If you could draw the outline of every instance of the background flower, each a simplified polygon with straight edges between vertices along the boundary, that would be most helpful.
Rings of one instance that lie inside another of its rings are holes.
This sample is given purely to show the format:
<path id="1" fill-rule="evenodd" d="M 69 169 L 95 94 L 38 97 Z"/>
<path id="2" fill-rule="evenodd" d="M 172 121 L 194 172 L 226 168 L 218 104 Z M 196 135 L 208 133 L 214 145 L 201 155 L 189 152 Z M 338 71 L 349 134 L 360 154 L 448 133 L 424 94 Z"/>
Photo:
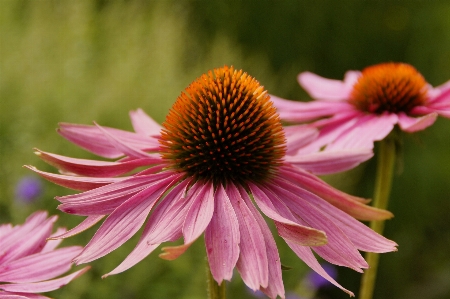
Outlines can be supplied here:
<path id="1" fill-rule="evenodd" d="M 373 143 L 386 137 L 392 130 L 397 123 L 403 131 L 412 133 L 424 129 L 434 123 L 438 115 L 450 118 L 450 81 L 440 86 L 434 88 L 410 65 L 402 63 L 384 63 L 365 68 L 362 72 L 352 71 L 347 72 L 343 81 L 326 79 L 309 72 L 303 72 L 298 77 L 299 84 L 316 100 L 308 103 L 289 101 L 272 96 L 282 119 L 290 122 L 299 123 L 311 122 L 313 126 L 321 129 L 318 139 L 309 146 L 317 150 L 321 148 L 332 149 L 373 148 Z"/>
<path id="2" fill-rule="evenodd" d="M 36 293 L 48 292 L 58 289 L 65 285 L 88 270 L 89 266 L 66 276 L 58 278 L 54 278 L 66 273 L 71 267 L 73 258 L 81 252 L 82 248 L 77 246 L 72 246 L 56 249 L 61 240 L 56 240 L 46 241 L 49 237 L 63 233 L 66 229 L 60 228 L 52 235 L 52 227 L 58 217 L 54 216 L 47 218 L 47 212 L 36 212 L 27 218 L 24 224 L 13 226 L 9 224 L 0 225 L 0 241 L 1 245 L 0 260 L 0 298 L 15 298 L 19 299 L 26 298 L 32 299 L 41 298 L 49 298 Z"/>
<path id="3" fill-rule="evenodd" d="M 25 176 L 17 183 L 15 193 L 18 200 L 25 203 L 29 203 L 33 201 L 41 195 L 42 191 L 42 183 L 40 179 L 36 177 L 32 176 Z"/>

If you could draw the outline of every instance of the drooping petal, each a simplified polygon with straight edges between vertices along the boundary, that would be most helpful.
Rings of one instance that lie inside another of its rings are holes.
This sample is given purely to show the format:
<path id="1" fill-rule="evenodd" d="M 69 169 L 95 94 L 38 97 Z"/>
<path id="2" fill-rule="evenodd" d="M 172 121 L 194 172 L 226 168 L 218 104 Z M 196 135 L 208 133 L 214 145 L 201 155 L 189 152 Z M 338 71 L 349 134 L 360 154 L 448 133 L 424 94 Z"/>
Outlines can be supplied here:
<path id="1" fill-rule="evenodd" d="M 122 152 L 127 156 L 135 158 L 146 158 L 150 157 L 150 155 L 144 151 L 137 147 L 117 137 L 113 134 L 112 134 L 106 129 L 96 123 L 94 123 L 101 131 L 107 139 L 110 144 L 115 147 L 118 151 Z"/>
<path id="2" fill-rule="evenodd" d="M 328 150 L 315 153 L 293 156 L 286 156 L 285 161 L 317 175 L 331 174 L 351 169 L 363 162 L 368 160 L 373 156 L 373 152 L 370 148 L 366 149 L 355 149 L 348 150 L 335 150 L 337 151 Z"/>
<path id="3" fill-rule="evenodd" d="M 304 246 L 319 246 L 327 243 L 327 238 L 324 232 L 313 228 L 302 225 L 296 222 L 294 217 L 284 206 L 275 207 L 267 194 L 260 187 L 253 184 L 249 184 L 250 189 L 257 204 L 264 214 L 275 221 L 278 228 L 279 228 L 278 232 L 283 238 L 287 238 Z M 279 209 L 285 209 L 281 215 Z"/>
<path id="4" fill-rule="evenodd" d="M 188 196 L 186 200 L 190 201 L 189 209 L 186 215 L 182 230 L 184 237 L 184 244 L 177 246 L 170 246 L 161 248 L 163 252 L 159 256 L 161 259 L 173 260 L 177 258 L 186 251 L 197 238 L 204 232 L 212 217 L 214 210 L 214 189 L 212 183 L 196 182 L 191 188 L 188 193 Z"/>
<path id="5" fill-rule="evenodd" d="M 309 247 L 305 246 L 301 246 L 293 242 L 286 240 L 286 242 L 289 246 L 297 255 L 301 259 L 312 269 L 326 279 L 331 283 L 350 295 L 350 296 L 354 297 L 353 293 L 343 287 L 332 278 L 322 267 L 318 262 L 314 255 Z"/>
<path id="6" fill-rule="evenodd" d="M 239 224 L 234 210 L 229 198 L 222 185 L 219 185 L 214 196 L 214 213 L 210 222 L 205 232 L 205 240 L 207 255 L 211 273 L 215 280 L 220 285 L 224 279 L 226 280 L 230 280 L 239 257 L 239 245 L 240 239 Z"/>
<path id="7" fill-rule="evenodd" d="M 249 210 L 257 222 L 260 228 L 264 238 L 267 255 L 269 275 L 268 280 L 268 284 L 267 288 L 260 288 L 264 293 L 271 298 L 276 298 L 278 294 L 282 298 L 284 298 L 285 292 L 282 278 L 280 257 L 279 256 L 277 247 L 275 241 L 269 228 L 266 222 L 260 213 L 253 204 L 250 199 L 247 195 L 246 191 L 242 187 L 238 187 L 240 195 L 241 193 L 241 198 L 243 199 Z"/>
<path id="8" fill-rule="evenodd" d="M 354 218 L 312 193 L 301 188 L 281 178 L 277 178 L 271 188 L 274 189 L 277 194 L 282 194 L 282 192 L 277 191 L 278 188 L 282 188 L 288 190 L 292 193 L 300 196 L 322 212 L 325 213 L 328 218 L 332 219 L 356 247 L 357 249 L 369 252 L 385 252 L 396 251 L 396 243 L 378 234 L 368 227 Z"/>
<path id="9" fill-rule="evenodd" d="M 110 272 L 102 276 L 104 278 L 108 276 L 120 273 L 130 268 L 142 260 L 147 256 L 163 242 L 176 240 L 181 234 L 181 228 L 183 223 L 189 206 L 188 202 L 184 197 L 189 180 L 184 180 L 170 191 L 156 208 L 151 215 L 138 243 L 131 253 L 128 255 L 122 263 Z"/>
<path id="10" fill-rule="evenodd" d="M 420 117 L 411 117 L 402 112 L 403 113 L 399 113 L 398 118 L 398 122 L 401 129 L 407 132 L 411 133 L 422 130 L 430 126 L 436 121 L 438 114 L 439 113 L 433 112 Z"/>
<path id="11" fill-rule="evenodd" d="M 65 233 L 52 235 L 49 239 L 52 240 L 57 240 L 67 238 L 78 234 L 88 229 L 99 222 L 100 221 L 106 216 L 102 215 L 91 215 L 93 216 L 89 216 L 78 225 Z"/>
<path id="12" fill-rule="evenodd" d="M 104 131 L 95 126 L 87 125 L 70 124 L 66 123 L 60 123 L 59 126 L 58 133 L 68 140 L 85 149 L 95 154 L 106 158 L 115 159 L 125 155 L 125 153 L 118 149 L 110 143 L 110 141 L 104 134 L 105 131 L 126 143 L 141 150 L 148 151 L 156 151 L 159 147 L 159 143 L 157 139 L 113 128 L 103 127 Z"/>
<path id="13" fill-rule="evenodd" d="M 43 292 L 47 292 L 55 290 L 67 284 L 72 280 L 80 276 L 87 271 L 90 267 L 89 266 L 82 269 L 71 274 L 57 279 L 49 280 L 41 282 L 26 283 L 10 284 L 0 284 L 0 289 L 10 292 L 38 293 Z"/>
<path id="14" fill-rule="evenodd" d="M 391 212 L 369 206 L 363 203 L 364 200 L 359 199 L 353 196 L 349 195 L 334 188 L 324 182 L 313 175 L 300 169 L 291 167 L 281 167 L 280 176 L 282 176 L 293 183 L 319 196 L 327 201 L 331 204 L 355 218 L 361 220 L 367 221 L 372 220 L 384 220 L 394 217 Z"/>
<path id="15" fill-rule="evenodd" d="M 353 86 L 344 83 L 343 81 L 324 78 L 313 73 L 309 72 L 302 72 L 297 77 L 299 84 L 310 94 L 312 98 L 320 100 L 337 101 L 347 100 L 351 92 Z"/>
<path id="16" fill-rule="evenodd" d="M 332 115 L 338 112 L 349 111 L 354 110 L 353 106 L 346 102 L 335 102 L 321 101 L 303 102 L 299 102 L 287 100 L 271 95 L 271 99 L 274 103 L 278 110 L 281 119 L 292 122 L 305 122 Z"/>
<path id="17" fill-rule="evenodd" d="M 241 194 L 234 184 L 227 184 L 226 191 L 238 219 L 240 235 L 240 255 L 237 264 L 237 268 L 243 280 L 247 286 L 254 290 L 257 290 L 261 287 L 265 288 L 268 286 L 269 274 L 268 260 L 265 240 L 260 227 L 242 197 L 249 196 L 246 194 Z"/>
<path id="18" fill-rule="evenodd" d="M 297 220 L 311 227 L 317 228 L 325 232 L 327 236 L 328 243 L 322 246 L 318 246 L 313 248 L 317 253 L 325 259 L 334 264 L 351 268 L 358 272 L 362 272 L 361 268 L 366 268 L 369 266 L 353 244 L 343 232 L 339 228 L 339 227 L 317 208 L 306 201 L 302 196 L 309 196 L 308 192 L 302 192 L 301 188 L 296 188 L 296 194 L 277 186 L 276 183 L 281 180 L 277 180 L 271 186 L 263 189 L 267 194 L 272 193 L 269 197 L 275 206 L 279 206 L 281 201 L 297 216 Z"/>
<path id="19" fill-rule="evenodd" d="M 0 298 L 3 299 L 50 299 L 52 298 L 38 294 L 27 293 L 19 292 L 4 292 L 0 291 Z"/>
<path id="20" fill-rule="evenodd" d="M 310 143 L 315 139 L 316 139 L 319 133 L 317 129 L 311 127 L 306 125 L 294 125 L 292 126 L 288 126 L 284 128 L 285 135 L 286 139 L 286 147 L 287 145 L 286 155 L 292 155 L 296 153 L 300 149 L 306 145 Z"/>
<path id="21" fill-rule="evenodd" d="M 143 224 L 151 209 L 156 202 L 164 193 L 168 189 L 173 185 L 177 177 L 173 176 L 169 177 L 160 181 L 138 193 L 126 201 L 112 212 L 97 231 L 94 236 L 85 248 L 81 254 L 74 259 L 77 264 L 86 263 L 99 258 L 118 248 L 136 233 Z"/>
<path id="22" fill-rule="evenodd" d="M 38 169 L 32 166 L 24 166 L 38 174 L 42 177 L 49 181 L 61 186 L 75 190 L 81 191 L 85 191 L 93 189 L 125 179 L 126 178 L 98 178 L 86 177 L 63 175 L 55 174 L 38 170 Z"/>
<path id="23" fill-rule="evenodd" d="M 130 116 L 132 123 L 134 129 L 136 133 L 141 134 L 147 136 L 158 136 L 160 133 L 162 127 L 142 110 L 140 108 L 134 111 L 130 111 Z"/>
<path id="24" fill-rule="evenodd" d="M 93 160 L 72 158 L 36 150 L 36 154 L 47 163 L 61 170 L 71 173 L 83 176 L 98 177 L 111 177 L 123 174 L 133 170 L 138 167 L 147 166 L 154 164 L 159 164 L 163 161 L 158 157 L 150 157 L 139 159 L 130 160 L 125 162 L 112 162 Z"/>
<path id="25" fill-rule="evenodd" d="M 68 271 L 71 266 L 71 261 L 75 256 L 81 252 L 82 248 L 77 246 L 71 246 L 50 251 L 43 253 L 36 253 L 8 263 L 0 268 L 0 281 L 3 281 L 11 283 L 27 283 L 46 280 L 56 277 Z"/>
<path id="26" fill-rule="evenodd" d="M 386 113 L 381 115 L 367 115 L 360 117 L 353 127 L 350 128 L 338 136 L 335 141 L 331 143 L 327 146 L 327 150 L 349 149 L 358 148 L 373 148 L 373 143 L 383 139 L 391 132 L 398 120 L 397 115 L 392 113 Z"/>

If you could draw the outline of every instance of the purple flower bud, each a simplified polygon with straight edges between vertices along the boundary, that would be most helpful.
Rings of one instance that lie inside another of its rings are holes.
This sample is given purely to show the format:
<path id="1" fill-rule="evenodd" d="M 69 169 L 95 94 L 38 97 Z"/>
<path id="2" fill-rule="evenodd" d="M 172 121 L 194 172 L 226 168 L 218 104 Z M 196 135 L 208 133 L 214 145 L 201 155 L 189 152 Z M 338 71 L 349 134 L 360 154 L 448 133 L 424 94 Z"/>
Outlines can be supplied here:
<path id="1" fill-rule="evenodd" d="M 317 273 L 313 271 L 310 271 L 306 277 L 307 282 L 314 288 L 317 289 L 331 285 L 331 283 L 327 280 Z M 337 271 L 335 267 L 330 264 L 322 264 L 323 269 L 334 279 L 338 278 L 337 277 Z"/>
<path id="2" fill-rule="evenodd" d="M 20 201 L 25 203 L 29 203 L 33 201 L 39 196 L 41 195 L 42 191 L 42 185 L 41 181 L 37 178 L 33 176 L 24 176 L 18 183 L 15 190 L 16 198 Z"/>

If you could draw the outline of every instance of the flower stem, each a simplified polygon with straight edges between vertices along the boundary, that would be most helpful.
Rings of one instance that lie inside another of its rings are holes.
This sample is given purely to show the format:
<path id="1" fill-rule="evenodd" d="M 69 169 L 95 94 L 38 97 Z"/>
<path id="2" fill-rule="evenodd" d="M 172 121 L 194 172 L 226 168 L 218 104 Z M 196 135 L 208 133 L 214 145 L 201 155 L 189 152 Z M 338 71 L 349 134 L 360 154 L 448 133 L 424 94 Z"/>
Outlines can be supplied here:
<path id="1" fill-rule="evenodd" d="M 214 279 L 211 273 L 210 268 L 208 263 L 206 263 L 207 267 L 206 272 L 207 270 L 207 274 L 208 294 L 208 298 L 211 299 L 226 299 L 225 285 L 225 281 L 223 281 L 219 286 L 218 284 Z"/>
<path id="2" fill-rule="evenodd" d="M 395 132 L 393 132 L 380 142 L 379 147 L 376 178 L 374 196 L 374 201 L 373 206 L 382 209 L 386 209 L 387 207 L 393 178 L 393 174 L 396 157 L 396 139 Z M 362 299 L 372 299 L 373 294 L 378 266 L 379 256 L 378 253 L 367 252 L 366 257 L 367 262 L 370 268 L 366 270 L 363 275 L 361 284 L 359 298 Z M 371 221 L 370 226 L 374 231 L 382 235 L 384 227 L 384 221 Z"/>

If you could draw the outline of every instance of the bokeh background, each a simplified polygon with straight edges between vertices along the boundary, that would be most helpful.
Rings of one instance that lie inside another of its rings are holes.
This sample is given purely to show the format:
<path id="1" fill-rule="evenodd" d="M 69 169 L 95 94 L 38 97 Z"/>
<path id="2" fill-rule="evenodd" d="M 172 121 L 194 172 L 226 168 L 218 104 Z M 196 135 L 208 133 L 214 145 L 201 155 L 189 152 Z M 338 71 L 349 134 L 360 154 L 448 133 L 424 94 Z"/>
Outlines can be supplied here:
<path id="1" fill-rule="evenodd" d="M 295 81 L 299 72 L 308 70 L 326 77 L 341 79 L 346 70 L 363 68 L 380 62 L 399 61 L 413 64 L 433 86 L 450 80 L 450 1 L 342 1 L 327 0 L 309 1 L 145 1 L 127 0 L 115 1 L 97 0 L 64 1 L 0 0 L 0 222 L 21 223 L 33 210 L 44 209 L 59 216 L 58 225 L 71 228 L 81 221 L 79 217 L 65 215 L 56 210 L 57 203 L 52 197 L 67 194 L 71 191 L 42 181 L 42 193 L 34 199 L 23 200 L 15 190 L 20 181 L 32 173 L 21 166 L 29 163 L 47 171 L 55 171 L 33 155 L 33 148 L 81 158 L 95 158 L 90 154 L 77 148 L 55 133 L 58 121 L 91 124 L 94 120 L 103 125 L 131 130 L 127 111 L 141 107 L 158 122 L 162 122 L 169 108 L 183 89 L 202 73 L 225 64 L 241 68 L 258 79 L 270 93 L 290 99 L 305 100 L 310 99 Z M 431 128 L 413 135 L 405 135 L 398 171 L 395 179 L 389 208 L 397 216 L 387 223 L 386 235 L 399 244 L 399 252 L 382 255 L 375 298 L 450 298 L 450 120 L 440 119 Z M 127 272 L 102 280 L 100 276 L 114 268 L 132 249 L 137 239 L 133 238 L 120 249 L 92 264 L 92 270 L 64 288 L 49 294 L 56 298 L 206 298 L 204 240 L 198 240 L 188 252 L 174 262 L 159 260 L 157 251 Z M 350 172 L 325 178 L 331 183 L 353 194 L 370 197 L 373 189 L 375 160 L 372 160 Z M 283 273 L 286 291 L 302 295 L 302 282 L 309 271 L 281 240 L 277 239 L 283 264 L 293 268 Z M 348 269 L 338 269 L 338 282 L 357 293 L 361 275 Z M 228 288 L 229 298 L 253 298 L 236 272 Z M 348 298 L 346 294 L 334 287 L 320 288 L 315 298 Z M 67 240 L 63 244 L 86 244 L 96 229 L 91 230 Z"/>

